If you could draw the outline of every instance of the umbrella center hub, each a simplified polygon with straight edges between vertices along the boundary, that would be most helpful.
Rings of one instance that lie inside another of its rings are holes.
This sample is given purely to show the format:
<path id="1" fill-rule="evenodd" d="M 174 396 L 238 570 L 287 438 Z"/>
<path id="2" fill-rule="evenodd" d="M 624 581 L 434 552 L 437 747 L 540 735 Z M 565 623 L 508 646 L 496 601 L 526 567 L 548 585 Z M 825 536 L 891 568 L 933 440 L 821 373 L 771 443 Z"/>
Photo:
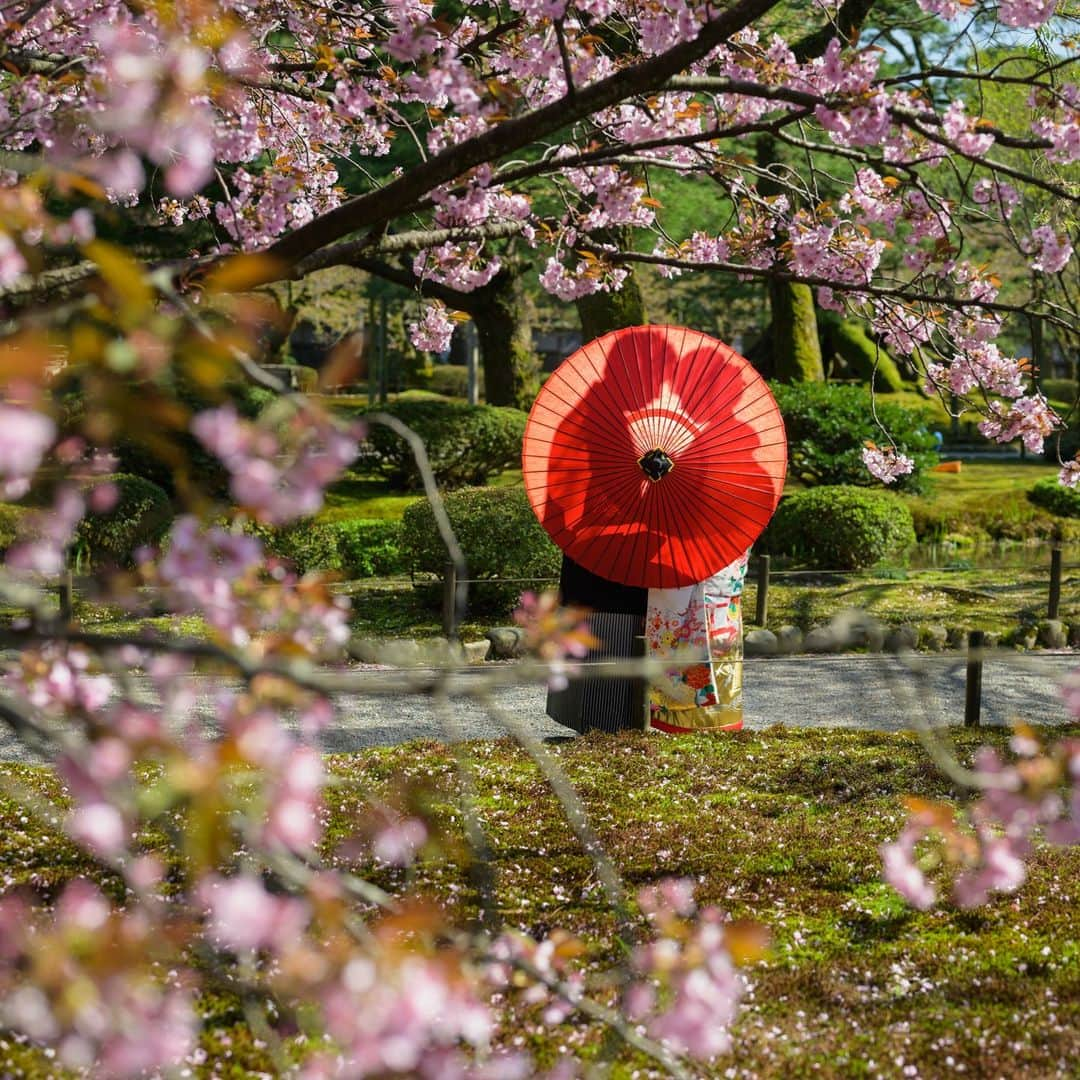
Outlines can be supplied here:
<path id="1" fill-rule="evenodd" d="M 672 460 L 662 449 L 656 448 L 647 452 L 638 462 L 639 466 L 652 482 L 656 482 L 663 478 L 675 466 Z"/>

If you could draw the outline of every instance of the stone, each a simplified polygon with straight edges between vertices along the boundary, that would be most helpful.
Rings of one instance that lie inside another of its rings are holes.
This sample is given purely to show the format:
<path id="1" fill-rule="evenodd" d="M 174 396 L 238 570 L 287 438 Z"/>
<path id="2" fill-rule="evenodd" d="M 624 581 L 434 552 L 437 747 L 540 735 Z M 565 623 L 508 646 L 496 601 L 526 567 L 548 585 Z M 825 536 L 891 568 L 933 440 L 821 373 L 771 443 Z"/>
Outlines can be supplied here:
<path id="1" fill-rule="evenodd" d="M 489 630 L 486 635 L 491 647 L 491 655 L 493 659 L 501 660 L 516 659 L 523 655 L 525 635 L 522 628 L 515 626 L 511 627 L 496 627 Z"/>
<path id="2" fill-rule="evenodd" d="M 966 648 L 968 637 L 968 631 L 965 627 L 955 626 L 949 626 L 947 629 L 947 647 L 952 650 L 961 650 Z"/>
<path id="3" fill-rule="evenodd" d="M 1071 648 L 1080 648 L 1080 623 L 1070 624 L 1068 631 L 1068 643 Z"/>
<path id="4" fill-rule="evenodd" d="M 1066 647 L 1068 640 L 1065 624 L 1061 621 L 1056 619 L 1043 621 L 1038 627 L 1038 641 L 1042 646 L 1052 649 L 1061 649 Z"/>
<path id="5" fill-rule="evenodd" d="M 944 625 L 937 623 L 920 626 L 918 634 L 918 643 L 920 647 L 928 651 L 937 652 L 943 651 L 947 645 L 948 635 L 947 629 Z"/>
<path id="6" fill-rule="evenodd" d="M 1005 634 L 1003 641 L 1005 645 L 1010 645 L 1015 648 L 1027 650 L 1034 649 L 1038 638 L 1038 632 L 1037 627 L 1025 624 L 1021 624 Z"/>
<path id="7" fill-rule="evenodd" d="M 994 631 L 988 631 L 984 633 L 984 648 L 995 648 L 999 646 L 1001 642 L 1001 636 L 1000 632 Z"/>
<path id="8" fill-rule="evenodd" d="M 779 646 L 777 635 L 766 629 L 755 629 L 746 633 L 744 637 L 744 652 L 746 656 L 765 656 L 777 653 Z"/>
<path id="9" fill-rule="evenodd" d="M 889 629 L 885 636 L 884 647 L 887 652 L 897 652 L 914 649 L 918 642 L 918 636 L 916 628 L 908 623 Z"/>
<path id="10" fill-rule="evenodd" d="M 803 632 L 796 626 L 787 624 L 780 627 L 776 633 L 778 648 L 779 652 L 787 654 L 799 652 L 802 648 L 803 642 Z"/>
<path id="11" fill-rule="evenodd" d="M 809 631 L 804 639 L 803 646 L 806 652 L 815 653 L 825 653 L 837 651 L 840 643 L 832 626 L 815 626 Z"/>
<path id="12" fill-rule="evenodd" d="M 870 652 L 880 652 L 884 643 L 884 629 L 878 621 L 863 611 L 856 609 L 849 609 L 838 614 L 830 623 L 838 649 L 857 649 L 864 648 Z"/>
<path id="13" fill-rule="evenodd" d="M 486 639 L 481 641 L 476 641 L 464 643 L 463 649 L 466 661 L 470 665 L 479 665 L 484 663 L 489 653 L 492 643 Z"/>

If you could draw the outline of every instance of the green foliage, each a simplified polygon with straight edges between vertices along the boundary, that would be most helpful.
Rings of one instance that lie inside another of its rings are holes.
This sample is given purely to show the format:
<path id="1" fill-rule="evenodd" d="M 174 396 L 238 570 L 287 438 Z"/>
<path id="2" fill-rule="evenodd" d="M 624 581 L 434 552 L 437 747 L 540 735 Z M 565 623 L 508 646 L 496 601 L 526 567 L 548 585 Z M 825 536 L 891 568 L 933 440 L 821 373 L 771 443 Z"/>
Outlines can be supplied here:
<path id="1" fill-rule="evenodd" d="M 347 579 L 394 575 L 403 571 L 403 567 L 398 545 L 399 524 L 392 521 L 345 518 L 334 520 L 307 519 L 284 527 L 249 525 L 248 531 L 259 537 L 270 554 L 290 561 L 298 574 L 321 572 L 336 573 Z"/>
<path id="2" fill-rule="evenodd" d="M 122 473 L 142 477 L 156 484 L 171 496 L 176 494 L 176 468 L 151 447 L 121 436 L 116 442 L 114 449 Z M 229 486 L 229 474 L 217 457 L 209 452 L 191 435 L 185 431 L 175 437 L 175 449 L 186 463 L 191 476 L 199 488 L 215 498 L 227 497 Z M 279 396 L 267 388 L 244 383 L 225 387 L 225 395 L 241 415 L 253 419 Z M 179 403 L 193 413 L 223 404 L 221 400 L 213 400 L 185 382 L 178 381 L 174 393 Z M 75 407 L 82 408 L 79 401 Z"/>
<path id="3" fill-rule="evenodd" d="M 358 519 L 347 519 L 326 524 L 335 534 L 342 572 L 350 578 L 357 578 L 389 576 L 403 572 L 404 565 L 400 549 L 400 524 L 395 521 Z"/>
<path id="4" fill-rule="evenodd" d="M 425 388 L 430 391 L 447 397 L 458 398 L 463 398 L 467 396 L 468 384 L 468 368 L 463 365 L 447 365 L 434 365 L 430 374 L 425 380 Z"/>
<path id="5" fill-rule="evenodd" d="M 897 403 L 879 400 L 873 405 L 869 390 L 856 386 L 805 382 L 793 385 L 771 384 L 784 420 L 788 442 L 791 474 L 806 484 L 849 484 L 868 486 L 879 483 L 869 473 L 861 459 L 865 442 L 883 439 L 874 421 L 873 411 L 900 449 L 915 461 L 913 473 L 899 479 L 895 488 L 906 491 L 919 491 L 925 483 L 923 472 L 937 462 L 935 439 L 928 428 L 927 416 Z"/>
<path id="6" fill-rule="evenodd" d="M 6 504 L 0 504 L 0 554 L 4 553 L 10 547 L 17 537 L 19 524 L 24 512 L 22 507 Z"/>
<path id="7" fill-rule="evenodd" d="M 1080 491 L 1063 486 L 1055 477 L 1046 477 L 1036 482 L 1029 490 L 1027 496 L 1032 503 L 1058 516 L 1072 518 L 1080 518 Z"/>
<path id="8" fill-rule="evenodd" d="M 530 587 L 530 581 L 511 581 L 499 585 L 499 579 L 532 579 L 557 578 L 561 563 L 560 552 L 537 521 L 523 488 L 472 488 L 450 493 L 444 500 L 446 511 L 465 556 L 470 581 L 483 581 L 469 588 L 471 609 L 504 613 L 515 604 L 522 591 Z M 401 527 L 401 550 L 406 566 L 413 571 L 442 574 L 447 558 L 446 549 L 438 532 L 430 505 L 425 501 L 416 503 L 405 512 Z"/>
<path id="9" fill-rule="evenodd" d="M 462 402 L 439 400 L 400 400 L 381 408 L 412 429 L 423 440 L 437 483 L 443 488 L 454 488 L 482 484 L 492 475 L 519 462 L 527 414 L 514 408 L 483 405 L 470 406 Z M 384 425 L 372 423 L 361 451 L 361 466 L 384 476 L 394 489 L 415 490 L 422 487 L 421 478 L 410 447 L 401 437 Z"/>
<path id="10" fill-rule="evenodd" d="M 93 482 L 87 491 L 106 483 L 115 486 L 118 496 L 115 506 L 107 513 L 89 512 L 78 526 L 74 544 L 76 561 L 88 561 L 91 565 L 114 564 L 124 566 L 132 566 L 134 553 L 139 547 L 158 543 L 165 534 L 173 518 L 171 502 L 165 491 L 156 484 L 140 476 L 118 474 Z"/>
<path id="11" fill-rule="evenodd" d="M 856 569 L 873 565 L 884 559 L 903 555 L 916 541 L 911 512 L 901 500 L 888 492 L 838 485 L 797 491 L 784 498 L 764 537 L 764 542 L 773 553 L 796 555 L 811 565 L 825 569 Z"/>
<path id="12" fill-rule="evenodd" d="M 834 311 L 817 310 L 818 325 L 823 341 L 823 351 L 826 357 L 837 356 L 852 377 L 863 380 L 869 384 L 872 379 L 874 388 L 880 393 L 896 393 L 904 390 L 904 384 L 899 370 L 895 362 L 885 349 L 874 341 L 867 332 L 866 324 L 860 320 L 840 318 Z"/>

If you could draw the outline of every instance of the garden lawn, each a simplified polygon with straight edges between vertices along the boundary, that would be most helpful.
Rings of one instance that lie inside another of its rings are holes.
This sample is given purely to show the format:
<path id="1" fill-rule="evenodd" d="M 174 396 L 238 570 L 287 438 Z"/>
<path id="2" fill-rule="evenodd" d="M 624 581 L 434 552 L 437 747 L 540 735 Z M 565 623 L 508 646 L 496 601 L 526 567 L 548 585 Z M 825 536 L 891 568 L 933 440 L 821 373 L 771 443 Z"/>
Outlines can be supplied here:
<path id="1" fill-rule="evenodd" d="M 844 731 L 775 730 L 720 737 L 590 736 L 551 750 L 584 799 L 589 818 L 633 891 L 668 874 L 694 878 L 699 901 L 768 926 L 773 940 L 768 958 L 746 969 L 750 989 L 734 1032 L 733 1054 L 693 1073 L 703 1077 L 837 1077 L 883 1076 L 1044 1078 L 1076 1075 L 1080 1054 L 1080 849 L 1037 848 L 1023 890 L 975 911 L 912 912 L 881 882 L 878 846 L 901 830 L 904 794 L 948 799 L 951 791 L 912 736 Z M 465 751 L 474 769 L 479 814 L 490 838 L 498 904 L 504 921 L 538 936 L 560 926 L 578 935 L 587 948 L 582 961 L 601 970 L 613 961 L 612 922 L 589 861 L 525 752 L 502 740 L 467 744 Z M 356 856 L 338 859 L 333 852 L 369 820 L 368 804 L 409 787 L 427 812 L 434 840 L 409 875 L 413 888 L 438 900 L 455 919 L 478 913 L 465 853 L 452 754 L 438 743 L 415 743 L 329 759 L 338 784 L 330 792 L 327 856 L 396 889 L 405 884 L 406 871 L 374 871 Z M 49 899 L 63 879 L 95 870 L 73 847 L 0 798 L 0 878 L 7 888 L 29 884 Z M 218 995 L 204 999 L 206 1063 L 193 1066 L 192 1075 L 252 1076 L 272 1065 L 248 1033 L 235 1002 Z M 550 1029 L 540 1022 L 538 1007 L 516 1003 L 506 1012 L 504 1042 L 528 1048 L 546 1066 L 569 1048 L 588 1058 L 599 1050 L 602 1034 L 578 1016 Z M 58 1074 L 53 1064 L 0 1038 L 0 1073 L 32 1078 Z M 56 785 L 45 770 L 6 765 L 1 771 L 58 800 Z M 621 1078 L 656 1075 L 645 1060 L 627 1056 L 612 1074 Z M 956 733 L 964 758 L 981 742 L 1003 743 L 1001 733 Z"/>

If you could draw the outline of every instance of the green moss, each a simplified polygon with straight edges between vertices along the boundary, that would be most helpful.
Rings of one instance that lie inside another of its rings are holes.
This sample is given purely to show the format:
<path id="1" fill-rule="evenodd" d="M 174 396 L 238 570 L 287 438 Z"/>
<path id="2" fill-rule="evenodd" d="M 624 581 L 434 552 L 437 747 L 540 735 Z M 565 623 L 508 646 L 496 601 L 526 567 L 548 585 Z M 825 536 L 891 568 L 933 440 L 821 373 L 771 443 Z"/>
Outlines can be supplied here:
<path id="1" fill-rule="evenodd" d="M 924 1076 L 939 1075 L 947 1055 L 969 1076 L 1067 1076 L 1080 1028 L 1080 946 L 1076 941 L 1080 850 L 1038 845 L 1021 892 L 973 912 L 912 912 L 881 881 L 878 847 L 902 828 L 904 793 L 949 800 L 957 794 L 927 760 L 913 734 L 775 728 L 763 733 L 679 737 L 592 735 L 552 750 L 581 795 L 590 821 L 632 888 L 671 874 L 693 876 L 699 901 L 770 927 L 771 953 L 747 972 L 752 988 L 735 1027 L 733 1054 L 694 1070 L 694 1076 L 720 1077 L 733 1067 L 741 1075 L 845 1078 L 889 1072 L 901 1056 Z M 573 930 L 586 946 L 583 962 L 600 970 L 617 959 L 613 918 L 599 893 L 591 863 L 568 829 L 560 809 L 525 752 L 507 741 L 469 743 L 479 815 L 491 843 L 498 905 L 505 922 L 542 935 L 557 926 Z M 374 868 L 351 846 L 347 859 L 336 856 L 335 847 L 364 832 L 372 804 L 408 789 L 428 817 L 434 839 L 412 872 L 412 887 L 461 920 L 476 915 L 452 755 L 440 743 L 420 742 L 329 758 L 336 783 L 328 790 L 328 857 L 397 890 L 405 883 L 401 872 Z M 207 1061 L 198 1074 L 247 1078 L 276 1067 L 245 1025 L 234 998 L 212 991 L 199 999 Z M 528 1048 L 541 1065 L 554 1063 L 567 1047 L 588 1059 L 598 1054 L 604 1034 L 578 1016 L 550 1028 L 540 1023 L 536 1006 L 509 1005 L 498 1042 Z M 0 1070 L 19 1077 L 57 1075 L 57 1069 L 33 1051 L 0 1039 Z M 11 830 L 14 805 L 0 801 L 0 873 L 27 862 L 26 833 Z M 59 877 L 93 870 L 65 860 L 70 846 L 37 828 L 31 864 L 44 867 L 55 855 Z M 33 786 L 39 797 L 60 800 L 60 787 L 46 769 L 5 765 L 0 775 Z M 966 762 L 980 743 L 1004 746 L 1007 733 L 952 731 L 958 754 Z M 614 1078 L 648 1074 L 648 1063 L 629 1053 L 610 1072 Z M 300 1058 L 308 1046 L 302 1037 L 285 1042 L 288 1055 Z M 1076 737 L 1080 727 L 1056 733 Z"/>
<path id="2" fill-rule="evenodd" d="M 823 381 L 825 377 L 812 291 L 809 286 L 800 283 L 772 281 L 769 286 L 770 303 L 772 312 L 771 335 L 774 377 L 782 382 Z"/>

